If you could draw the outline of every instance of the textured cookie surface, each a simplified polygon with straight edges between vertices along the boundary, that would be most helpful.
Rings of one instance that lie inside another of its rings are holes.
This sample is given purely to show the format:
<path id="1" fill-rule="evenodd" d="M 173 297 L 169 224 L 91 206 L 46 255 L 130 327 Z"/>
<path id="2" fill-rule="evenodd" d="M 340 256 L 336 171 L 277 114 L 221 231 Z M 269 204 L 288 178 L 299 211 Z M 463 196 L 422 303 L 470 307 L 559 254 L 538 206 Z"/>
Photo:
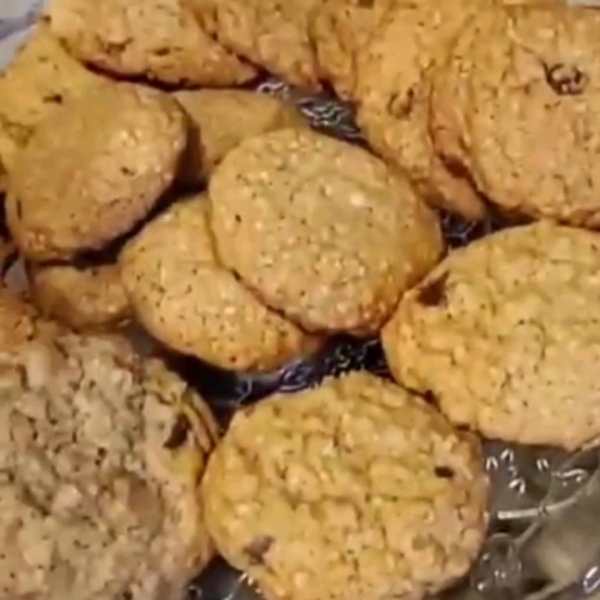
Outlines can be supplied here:
<path id="1" fill-rule="evenodd" d="M 384 349 L 392 372 L 399 382 L 422 393 L 429 392 L 436 398 L 441 410 L 456 424 L 469 426 L 487 437 L 528 444 L 547 444 L 577 448 L 600 434 L 600 406 L 597 374 L 600 356 L 598 305 L 600 301 L 600 278 L 597 267 L 600 259 L 600 238 L 597 233 L 542 223 L 496 233 L 451 254 L 418 286 L 404 296 L 395 315 L 383 330 Z"/>
<path id="2" fill-rule="evenodd" d="M 255 68 L 242 62 L 207 34 L 180 0 L 56 0 L 52 0 L 46 12 L 45 19 L 53 32 L 77 58 L 107 72 L 127 77 L 143 77 L 168 84 L 191 85 L 237 85 L 255 77 Z"/>
<path id="3" fill-rule="evenodd" d="M 206 29 L 212 33 L 226 47 L 255 64 L 293 84 L 313 88 L 319 87 L 317 63 L 313 47 L 309 37 L 309 25 L 312 13 L 318 11 L 323 0 L 186 0 Z"/>
<path id="4" fill-rule="evenodd" d="M 396 6 L 380 26 L 363 54 L 359 65 L 356 92 L 358 100 L 358 121 L 368 141 L 379 154 L 400 167 L 431 203 L 461 214 L 470 219 L 480 218 L 485 212 L 484 205 L 469 181 L 449 171 L 433 152 L 428 130 L 429 71 L 438 59 L 445 54 L 447 46 L 471 14 L 488 4 L 491 0 L 464 0 L 442 3 L 431 0 L 422 0 Z"/>
<path id="5" fill-rule="evenodd" d="M 40 266 L 31 264 L 28 268 L 28 277 L 34 302 L 41 312 L 51 316 L 77 330 L 101 329 L 119 325 L 130 317 L 130 305 L 123 286 L 118 265 L 111 264 L 82 268 L 70 265 Z"/>
<path id="6" fill-rule="evenodd" d="M 569 224 L 594 228 L 600 226 L 600 169 L 597 159 L 597 150 L 600 143 L 600 38 L 600 13 L 595 9 L 556 6 L 546 7 L 512 7 L 505 12 L 505 18 L 495 20 L 497 33 L 478 36 L 473 44 L 474 68 L 470 78 L 472 153 L 478 185 L 492 201 L 509 212 L 557 220 Z"/>
<path id="7" fill-rule="evenodd" d="M 104 82 L 102 78 L 88 71 L 66 53 L 45 27 L 39 26 L 19 51 L 11 64 L 0 76 L 0 155 L 4 168 L 9 169 L 12 164 L 15 150 L 26 143 L 37 125 L 52 114 L 55 110 Z"/>
<path id="8" fill-rule="evenodd" d="M 194 147 L 190 148 L 189 161 L 186 161 L 184 178 L 190 182 L 196 182 L 204 180 L 228 152 L 234 148 L 244 139 L 267 132 L 288 127 L 308 127 L 308 122 L 293 104 L 275 97 L 244 90 L 216 90 L 205 89 L 197 90 L 178 91 L 174 95 L 190 117 L 196 128 Z"/>
<path id="9" fill-rule="evenodd" d="M 353 373 L 336 380 L 327 380 L 321 387 L 291 395 L 271 397 L 249 409 L 238 412 L 209 462 L 202 488 L 207 525 L 220 553 L 250 576 L 269 600 L 349 600 L 355 598 L 420 598 L 441 589 L 466 573 L 480 549 L 485 532 L 486 481 L 478 444 L 469 434 L 456 432 L 444 418 L 421 399 L 368 373 Z"/>
<path id="10" fill-rule="evenodd" d="M 123 281 L 139 320 L 153 336 L 177 351 L 198 357 L 208 362 L 227 369 L 264 371 L 277 368 L 311 348 L 314 341 L 298 328 L 261 304 L 217 259 L 208 222 L 208 202 L 204 196 L 187 199 L 177 204 L 144 228 L 140 234 L 125 247 L 121 259 Z"/>
<path id="11" fill-rule="evenodd" d="M 361 334 L 376 332 L 394 308 L 402 292 L 416 283 L 437 261 L 442 251 L 442 242 L 437 219 L 416 197 L 407 182 L 388 169 L 383 162 L 360 148 L 305 130 L 286 129 L 246 140 L 226 156 L 215 172 L 209 184 L 213 227 L 220 255 L 265 302 L 310 330 L 349 331 Z"/>
<path id="12" fill-rule="evenodd" d="M 127 232 L 151 210 L 161 195 L 173 182 L 186 141 L 186 124 L 184 115 L 176 101 L 161 92 L 127 84 L 120 84 L 87 94 L 72 103 L 68 110 L 62 111 L 39 126 L 27 146 L 19 152 L 17 163 L 11 174 L 7 203 L 7 218 L 9 227 L 22 254 L 31 259 L 69 258 L 81 250 L 101 248 L 110 241 Z"/>
<path id="13" fill-rule="evenodd" d="M 37 340 L 12 355 L 1 354 L 3 394 L 0 403 L 0 416 L 6 425 L 0 438 L 0 598 L 43 598 L 47 600 L 86 600 L 126 598 L 134 600 L 176 600 L 188 575 L 207 562 L 212 548 L 200 523 L 200 509 L 196 497 L 196 483 L 216 438 L 216 427 L 203 401 L 158 362 L 138 358 L 122 340 L 64 334 L 47 343 Z"/>

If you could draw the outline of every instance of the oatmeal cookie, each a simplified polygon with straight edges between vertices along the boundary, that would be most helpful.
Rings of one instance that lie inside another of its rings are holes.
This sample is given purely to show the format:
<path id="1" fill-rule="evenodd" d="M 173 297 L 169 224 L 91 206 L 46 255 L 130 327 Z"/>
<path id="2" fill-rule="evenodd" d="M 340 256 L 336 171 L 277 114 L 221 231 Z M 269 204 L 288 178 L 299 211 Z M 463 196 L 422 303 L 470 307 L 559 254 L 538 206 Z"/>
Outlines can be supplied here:
<path id="1" fill-rule="evenodd" d="M 208 185 L 212 206 L 212 222 L 218 249 L 224 264 L 235 271 L 266 303 L 310 331 L 349 332 L 361 335 L 376 333 L 390 315 L 402 293 L 412 286 L 436 264 L 443 250 L 443 243 L 437 218 L 415 195 L 407 182 L 374 156 L 360 148 L 307 130 L 286 129 L 245 140 L 222 161 Z"/>
<path id="2" fill-rule="evenodd" d="M 105 83 L 104 79 L 97 75 L 88 71 L 66 53 L 44 26 L 39 25 L 18 52 L 11 64 L 0 76 L 0 156 L 5 170 L 9 171 L 12 164 L 15 151 L 20 147 L 26 144 L 38 124 L 51 115 L 59 108 L 92 89 Z"/>
<path id="3" fill-rule="evenodd" d="M 167 84 L 217 86 L 237 85 L 250 80 L 256 76 L 256 70 L 229 52 L 202 29 L 192 14 L 180 0 L 52 0 L 45 14 L 45 19 L 52 31 L 76 58 L 106 72 L 120 76 L 134 78 L 140 77 Z"/>
<path id="4" fill-rule="evenodd" d="M 220 0 L 183 0 L 189 5 L 204 28 L 214 35 L 225 47 L 266 70 L 279 76 L 287 82 L 303 87 L 315 89 L 320 88 L 318 69 L 313 46 L 309 37 L 309 25 L 312 13 L 319 10 L 324 0 Z"/>
<path id="5" fill-rule="evenodd" d="M 389 10 L 402 1 L 400 0 L 325 0 L 318 11 L 314 11 L 309 30 L 316 52 L 320 78 L 329 82 L 340 97 L 346 100 L 354 100 L 358 58 Z"/>
<path id="6" fill-rule="evenodd" d="M 448 586 L 468 571 L 485 537 L 487 485 L 479 444 L 473 436 L 454 430 L 445 418 L 422 400 L 399 387 L 367 373 L 357 372 L 325 381 L 320 387 L 289 395 L 276 395 L 235 415 L 229 429 L 208 462 L 202 489 L 207 526 L 219 552 L 232 564 L 247 573 L 269 600 L 333 600 L 401 598 L 419 599 Z"/>
<path id="7" fill-rule="evenodd" d="M 404 296 L 395 315 L 383 330 L 383 343 L 389 366 L 395 378 L 404 385 L 421 393 L 429 393 L 452 422 L 475 429 L 487 437 L 526 444 L 549 444 L 575 450 L 600 434 L 600 407 L 597 371 L 600 363 L 600 328 L 596 311 L 600 301 L 600 280 L 597 267 L 600 260 L 600 237 L 597 233 L 545 223 L 539 223 L 495 233 L 451 254 L 420 284 Z"/>
<path id="8" fill-rule="evenodd" d="M 473 63 L 469 79 L 470 112 L 470 150 L 477 184 L 489 199 L 506 212 L 536 218 L 547 218 L 567 224 L 592 228 L 600 227 L 600 167 L 597 160 L 597 149 L 600 142 L 600 12 L 592 8 L 556 6 L 530 6 L 505 8 L 503 17 L 495 21 L 496 33 L 475 36 L 471 51 Z"/>
<path id="9" fill-rule="evenodd" d="M 472 14 L 488 4 L 492 0 L 464 0 L 440 3 L 435 0 L 422 0 L 396 6 L 380 26 L 363 53 L 359 66 L 356 88 L 358 122 L 368 141 L 379 154 L 402 170 L 431 204 L 460 214 L 469 219 L 479 219 L 485 215 L 485 205 L 469 180 L 460 173 L 451 172 L 434 152 L 428 132 L 428 111 L 431 69 L 445 53 L 450 42 Z"/>
<path id="10" fill-rule="evenodd" d="M 128 243 L 121 255 L 123 281 L 140 323 L 156 338 L 169 347 L 184 354 L 195 356 L 222 368 L 246 371 L 268 371 L 278 368 L 299 355 L 314 350 L 316 341 L 297 327 L 261 304 L 219 261 L 216 255 L 208 220 L 208 200 L 203 196 L 195 196 L 181 201 L 144 228 L 138 236 Z"/>
<path id="11" fill-rule="evenodd" d="M 88 330 L 109 328 L 119 326 L 130 318 L 130 304 L 121 280 L 120 268 L 115 263 L 81 268 L 70 264 L 48 266 L 29 264 L 27 270 L 33 300 L 41 312 L 54 318 L 76 330 Z"/>
<path id="12" fill-rule="evenodd" d="M 184 168 L 183 179 L 190 184 L 204 181 L 226 154 L 246 138 L 286 127 L 309 127 L 308 122 L 294 104 L 272 96 L 244 90 L 216 90 L 205 89 L 179 91 L 174 94 L 189 116 L 195 127 L 189 150 L 189 155 Z"/>
<path id="13" fill-rule="evenodd" d="M 61 111 L 52 119 L 40 124 L 26 147 L 19 152 L 17 163 L 11 174 L 7 199 L 7 222 L 21 253 L 32 260 L 53 259 L 66 259 L 83 250 L 100 249 L 110 241 L 126 233 L 137 223 L 144 218 L 171 184 L 177 172 L 187 139 L 186 118 L 178 103 L 166 94 L 147 88 L 120 83 L 86 95 L 71 103 L 69 110 Z"/>
<path id="14" fill-rule="evenodd" d="M 210 557 L 212 549 L 204 528 L 196 487 L 217 436 L 216 424 L 202 400 L 158 361 L 137 356 L 123 340 L 99 337 L 85 337 L 70 333 L 56 336 L 50 344 L 37 339 L 14 354 L 0 353 L 3 380 L 0 417 L 6 425 L 0 443 L 0 598 L 43 598 L 47 600 L 86 600 L 126 598 L 133 600 L 177 600 L 185 583 Z"/>

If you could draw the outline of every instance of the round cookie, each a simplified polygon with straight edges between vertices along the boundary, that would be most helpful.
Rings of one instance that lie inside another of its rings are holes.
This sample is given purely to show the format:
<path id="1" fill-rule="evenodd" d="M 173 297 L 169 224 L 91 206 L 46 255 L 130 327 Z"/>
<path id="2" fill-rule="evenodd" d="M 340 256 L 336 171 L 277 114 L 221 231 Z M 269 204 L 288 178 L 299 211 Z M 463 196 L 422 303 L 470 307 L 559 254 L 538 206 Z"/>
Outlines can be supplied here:
<path id="1" fill-rule="evenodd" d="M 563 223 L 590 228 L 600 227 L 600 170 L 597 159 L 600 117 L 600 56 L 600 12 L 591 8 L 562 6 L 558 5 L 512 7 L 506 9 L 504 18 L 496 20 L 496 31 L 476 36 L 472 45 L 473 65 L 469 79 L 471 153 L 477 184 L 490 200 L 508 213 L 555 220 Z"/>
<path id="2" fill-rule="evenodd" d="M 402 0 L 325 0 L 321 7 L 313 13 L 309 31 L 316 52 L 320 78 L 329 82 L 341 98 L 352 101 L 355 97 L 355 89 L 359 56 L 390 8 L 395 7 Z"/>
<path id="3" fill-rule="evenodd" d="M 416 196 L 406 181 L 387 168 L 384 163 L 363 149 L 307 130 L 286 129 L 246 140 L 226 156 L 208 183 L 212 207 L 212 222 L 218 249 L 224 264 L 235 271 L 266 303 L 310 331 L 351 332 L 359 335 L 376 333 L 391 314 L 401 294 L 427 273 L 437 262 L 444 248 L 437 218 Z"/>
<path id="4" fill-rule="evenodd" d="M 27 146 L 20 151 L 11 174 L 6 205 L 8 225 L 22 254 L 31 260 L 68 259 L 82 250 L 99 249 L 126 232 L 146 216 L 174 180 L 186 143 L 186 119 L 176 100 L 156 90 L 126 84 L 102 88 L 73 101 L 68 110 L 57 112 L 53 119 L 44 121 L 33 134 Z"/>
<path id="5" fill-rule="evenodd" d="M 81 268 L 71 265 L 41 265 L 29 264 L 27 270 L 33 300 L 40 311 L 59 320 L 75 330 L 86 330 L 116 327 L 127 321 L 130 316 L 130 304 L 123 285 L 119 265 L 110 264 Z"/>
<path id="6" fill-rule="evenodd" d="M 193 138 L 188 149 L 189 154 L 184 168 L 183 179 L 188 183 L 198 183 L 204 181 L 226 154 L 234 148 L 244 139 L 267 132 L 288 127 L 309 127 L 308 122 L 294 104 L 272 96 L 244 90 L 217 90 L 203 89 L 179 91 L 173 94 L 185 110 L 195 127 Z"/>
<path id="7" fill-rule="evenodd" d="M 600 302 L 600 280 L 597 267 L 600 260 L 600 236 L 596 233 L 544 223 L 540 223 L 495 233 L 451 254 L 420 284 L 404 296 L 395 315 L 383 330 L 382 339 L 387 360 L 394 377 L 403 385 L 418 392 L 431 394 L 449 419 L 457 425 L 471 427 L 487 437 L 525 444 L 549 444 L 574 450 L 600 435 L 600 405 L 597 373 L 600 362 L 600 326 L 596 310 Z"/>
<path id="8" fill-rule="evenodd" d="M 140 77 L 168 84 L 186 85 L 223 86 L 241 84 L 254 78 L 256 74 L 255 68 L 243 62 L 224 48 L 202 29 L 192 14 L 181 0 L 52 0 L 45 14 L 45 19 L 52 31 L 70 51 L 77 58 L 109 73 L 132 78 Z"/>
<path id="9" fill-rule="evenodd" d="M 33 342 L 9 358 L 1 354 L 3 390 L 0 412 L 6 431 L 0 438 L 0 596 L 6 598 L 43 598 L 47 600 L 94 600 L 101 598 L 140 600 L 175 600 L 180 597 L 188 577 L 206 564 L 213 550 L 203 526 L 196 486 L 217 436 L 216 425 L 203 401 L 159 362 L 136 355 L 123 340 L 63 334 L 53 339 L 51 343 Z"/>
<path id="10" fill-rule="evenodd" d="M 444 417 L 418 397 L 371 374 L 358 372 L 325 381 L 320 387 L 293 394 L 271 396 L 254 407 L 238 411 L 222 441 L 209 460 L 201 488 L 207 526 L 219 552 L 234 566 L 244 571 L 268 600 L 348 600 L 354 598 L 409 598 L 417 600 L 452 584 L 469 570 L 485 538 L 487 483 L 479 445 L 474 436 L 453 430 Z"/>
<path id="11" fill-rule="evenodd" d="M 87 70 L 67 54 L 56 39 L 49 33 L 46 27 L 39 25 L 18 52 L 10 65 L 0 76 L 0 156 L 4 169 L 9 170 L 13 162 L 14 154 L 18 147 L 25 145 L 37 125 L 45 119 L 51 116 L 58 108 L 67 104 L 73 99 L 105 83 L 104 79 Z"/>
<path id="12" fill-rule="evenodd" d="M 228 49 L 288 82 L 303 87 L 319 89 L 319 73 L 313 46 L 309 37 L 309 25 L 312 13 L 319 10 L 323 0 L 287 0 L 283 3 L 279 0 L 186 0 L 206 30 L 212 34 Z"/>
<path id="13" fill-rule="evenodd" d="M 382 23 L 363 53 L 359 63 L 356 90 L 358 105 L 357 120 L 369 143 L 380 155 L 403 171 L 423 196 L 433 205 L 460 214 L 471 221 L 485 216 L 485 205 L 470 182 L 460 173 L 451 172 L 434 152 L 428 132 L 428 110 L 430 87 L 429 73 L 435 64 L 445 53 L 450 42 L 471 15 L 491 2 L 491 0 L 465 0 L 441 3 L 433 0 L 421 0 L 396 6 Z"/>
<path id="14" fill-rule="evenodd" d="M 316 350 L 316 340 L 282 317 L 264 306 L 226 269 L 220 264 L 216 255 L 208 220 L 208 200 L 203 196 L 195 196 L 179 202 L 144 228 L 140 234 L 127 244 L 121 255 L 121 263 L 123 282 L 139 321 L 154 337 L 176 351 L 197 357 L 222 368 L 245 371 L 270 371 L 278 368 L 300 355 Z"/>

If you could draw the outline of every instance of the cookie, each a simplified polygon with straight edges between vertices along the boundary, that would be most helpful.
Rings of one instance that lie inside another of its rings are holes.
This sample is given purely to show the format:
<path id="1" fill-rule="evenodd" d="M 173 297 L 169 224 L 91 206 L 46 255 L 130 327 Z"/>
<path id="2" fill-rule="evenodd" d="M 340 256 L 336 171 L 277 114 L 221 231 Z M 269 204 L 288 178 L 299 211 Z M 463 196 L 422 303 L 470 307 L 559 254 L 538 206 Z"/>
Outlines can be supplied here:
<path id="1" fill-rule="evenodd" d="M 448 418 L 457 425 L 471 427 L 487 437 L 525 444 L 549 444 L 575 450 L 600 434 L 600 410 L 597 375 L 600 353 L 597 307 L 600 300 L 600 279 L 596 271 L 600 256 L 600 237 L 597 233 L 545 223 L 539 223 L 495 233 L 451 254 L 420 284 L 404 296 L 395 315 L 383 330 L 383 344 L 388 363 L 395 378 L 408 388 L 431 395 Z"/>
<path id="2" fill-rule="evenodd" d="M 450 42 L 471 15 L 487 4 L 491 0 L 463 0 L 459 2 L 441 3 L 430 0 L 421 0 L 417 3 L 403 4 L 390 11 L 365 49 L 359 64 L 356 87 L 358 123 L 370 145 L 384 158 L 401 169 L 417 189 L 432 205 L 457 213 L 470 220 L 482 219 L 486 212 L 485 205 L 471 182 L 460 173 L 453 172 L 442 162 L 433 150 L 428 129 L 430 82 L 429 74 L 436 63 L 445 53 Z"/>
<path id="3" fill-rule="evenodd" d="M 273 396 L 236 414 L 224 438 L 210 458 L 201 488 L 207 526 L 219 552 L 234 566 L 244 571 L 268 600 L 344 600 L 354 598 L 410 598 L 416 600 L 445 588 L 466 573 L 479 552 L 485 536 L 487 485 L 479 444 L 472 435 L 455 431 L 444 418 L 420 398 L 366 372 L 357 372 L 325 381 L 320 387 L 293 394 Z"/>
<path id="4" fill-rule="evenodd" d="M 121 280 L 119 265 L 110 264 L 80 268 L 70 264 L 46 266 L 31 264 L 27 268 L 32 297 L 37 307 L 44 313 L 77 330 L 81 331 L 116 327 L 127 321 L 130 316 L 130 305 Z"/>
<path id="5" fill-rule="evenodd" d="M 162 92 L 127 84 L 121 84 L 103 88 L 73 101 L 68 110 L 57 112 L 54 118 L 39 125 L 26 147 L 19 152 L 17 163 L 11 173 L 6 204 L 8 225 L 22 254 L 31 260 L 67 259 L 83 250 L 98 249 L 125 233 L 146 216 L 174 180 L 186 143 L 186 119 L 177 102 Z"/>
<path id="6" fill-rule="evenodd" d="M 536 218 L 547 218 L 567 224 L 592 228 L 600 227 L 600 169 L 597 163 L 597 129 L 600 122 L 600 86 L 596 85 L 600 71 L 600 13 L 593 8 L 557 6 L 531 6 L 506 8 L 503 17 L 496 20 L 494 30 L 475 37 L 472 48 L 473 64 L 469 78 L 469 152 L 474 163 L 474 174 L 477 185 L 493 203 L 505 212 Z"/>
<path id="7" fill-rule="evenodd" d="M 308 122 L 293 103 L 271 96 L 243 90 L 216 90 L 204 89 L 179 91 L 174 94 L 189 116 L 195 127 L 194 140 L 191 144 L 189 158 L 184 169 L 184 179 L 189 183 L 198 183 L 204 181 L 226 154 L 240 143 L 243 139 L 271 131 L 288 127 L 308 127 Z"/>
<path id="8" fill-rule="evenodd" d="M 0 440 L 1 453 L 0 536 L 0 596 L 7 598 L 43 598 L 47 600 L 90 600 L 98 598 L 125 598 L 136 600 L 180 598 L 186 580 L 208 561 L 213 550 L 203 526 L 195 487 L 217 437 L 216 426 L 205 404 L 178 378 L 167 371 L 161 363 L 136 356 L 122 340 L 64 334 L 47 344 L 32 344 L 10 361 L 2 355 L 3 392 L 0 413 L 7 430 Z"/>
<path id="9" fill-rule="evenodd" d="M 335 90 L 338 96 L 346 100 L 354 100 L 358 61 L 360 54 L 389 10 L 402 1 L 400 0 L 325 0 L 319 10 L 314 11 L 309 30 L 316 52 L 320 78 L 328 82 Z"/>
<path id="10" fill-rule="evenodd" d="M 204 196 L 196 196 L 181 201 L 148 225 L 122 250 L 121 261 L 123 282 L 141 324 L 157 339 L 176 351 L 202 359 L 211 364 L 227 369 L 246 371 L 272 371 L 304 353 L 315 350 L 316 341 L 297 327 L 264 306 L 221 264 L 216 256 L 208 221 L 208 202 Z"/>
<path id="11" fill-rule="evenodd" d="M 68 104 L 72 100 L 105 83 L 101 77 L 88 71 L 68 55 L 45 27 L 39 25 L 18 52 L 11 64 L 0 76 L 0 156 L 4 169 L 9 170 L 12 164 L 15 151 L 26 143 L 38 124 L 52 115 L 58 108 Z"/>
<path id="12" fill-rule="evenodd" d="M 309 331 L 350 332 L 360 335 L 376 333 L 390 315 L 402 293 L 411 287 L 435 265 L 444 249 L 437 218 L 416 196 L 407 182 L 378 159 L 363 149 L 307 130 L 286 129 L 245 140 L 222 161 L 209 182 L 213 228 L 219 253 L 225 265 L 234 270 L 263 301 Z"/>
<path id="13" fill-rule="evenodd" d="M 225 47 L 253 63 L 295 85 L 312 89 L 320 88 L 318 69 L 314 49 L 309 36 L 309 25 L 312 13 L 319 10 L 323 0 L 288 0 L 284 2 L 277 0 L 184 0 L 191 8 L 206 30 L 213 34 Z"/>
<path id="14" fill-rule="evenodd" d="M 255 78 L 256 70 L 229 52 L 204 31 L 191 13 L 180 0 L 58 0 L 53 0 L 46 11 L 45 19 L 52 31 L 76 58 L 106 72 L 127 78 L 142 78 L 167 84 L 185 86 L 224 86 L 241 84 Z"/>

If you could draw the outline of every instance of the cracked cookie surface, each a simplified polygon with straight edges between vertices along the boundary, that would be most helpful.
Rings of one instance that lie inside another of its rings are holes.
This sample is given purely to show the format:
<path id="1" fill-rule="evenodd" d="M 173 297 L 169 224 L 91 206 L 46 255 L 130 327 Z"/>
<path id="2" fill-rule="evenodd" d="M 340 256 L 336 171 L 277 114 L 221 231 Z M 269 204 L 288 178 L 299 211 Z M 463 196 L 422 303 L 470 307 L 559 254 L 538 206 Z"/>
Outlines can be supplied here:
<path id="1" fill-rule="evenodd" d="M 320 387 L 294 394 L 276 395 L 236 414 L 225 437 L 210 458 L 202 487 L 207 525 L 220 553 L 232 564 L 246 572 L 268 600 L 348 600 L 360 598 L 422 597 L 445 587 L 467 572 L 485 537 L 487 486 L 479 444 L 473 435 L 455 431 L 445 418 L 422 400 L 399 387 L 365 372 L 357 372 L 325 381 Z"/>
<path id="2" fill-rule="evenodd" d="M 203 401 L 158 361 L 137 356 L 123 339 L 65 334 L 47 340 L 33 339 L 18 352 L 0 354 L 3 382 L 0 415 L 6 425 L 0 439 L 0 598 L 42 597 L 48 600 L 91 600 L 126 597 L 135 600 L 177 600 L 189 575 L 206 564 L 213 550 L 201 523 L 201 509 L 197 501 L 196 484 L 217 437 L 216 425 Z"/>
<path id="3" fill-rule="evenodd" d="M 388 168 L 382 161 L 360 148 L 307 130 L 286 129 L 246 140 L 226 156 L 209 181 L 213 228 L 219 255 L 264 302 L 310 331 L 350 332 L 368 334 L 377 332 L 393 310 L 401 294 L 419 280 L 439 259 L 443 251 L 443 242 L 437 217 L 414 193 L 407 181 Z"/>
<path id="4" fill-rule="evenodd" d="M 525 444 L 549 444 L 574 450 L 600 435 L 600 405 L 597 373 L 600 362 L 600 320 L 596 311 L 600 301 L 600 278 L 597 267 L 600 260 L 600 236 L 596 233 L 544 223 L 539 223 L 498 232 L 452 253 L 417 286 L 403 297 L 395 314 L 383 331 L 382 338 L 387 361 L 394 376 L 400 383 L 423 394 L 430 393 L 450 420 L 458 425 L 470 427 L 487 437 Z"/>
<path id="5" fill-rule="evenodd" d="M 126 246 L 121 255 L 121 263 L 123 282 L 139 320 L 151 334 L 166 345 L 182 353 L 195 356 L 222 368 L 246 371 L 269 371 L 280 367 L 303 354 L 312 352 L 318 345 L 313 338 L 288 321 L 259 302 L 232 273 L 222 266 L 217 256 L 209 226 L 209 203 L 203 195 L 184 199 L 149 224 Z"/>

